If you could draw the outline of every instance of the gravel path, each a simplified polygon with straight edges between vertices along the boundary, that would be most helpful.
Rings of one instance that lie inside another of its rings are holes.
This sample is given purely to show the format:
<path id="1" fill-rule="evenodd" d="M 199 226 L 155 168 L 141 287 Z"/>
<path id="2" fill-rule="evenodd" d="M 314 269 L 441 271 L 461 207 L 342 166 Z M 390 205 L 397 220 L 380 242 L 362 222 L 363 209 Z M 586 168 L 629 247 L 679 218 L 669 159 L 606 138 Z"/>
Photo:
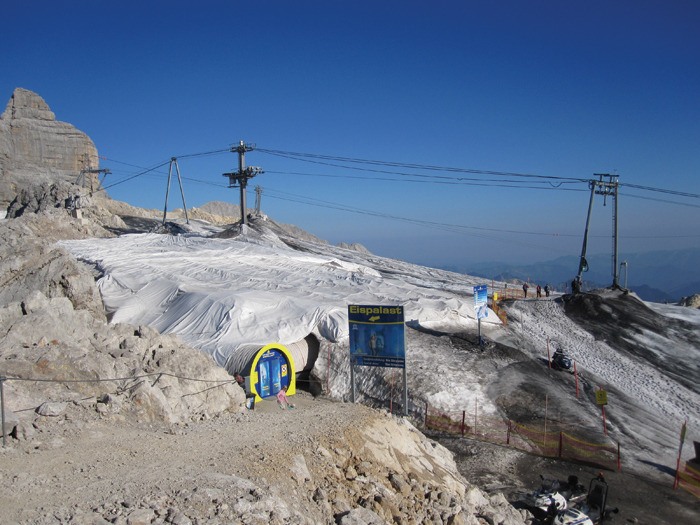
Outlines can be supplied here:
<path id="1" fill-rule="evenodd" d="M 243 516 L 245 509 L 227 508 L 231 502 L 248 499 L 255 503 L 275 498 L 275 491 L 285 487 L 294 490 L 289 467 L 295 452 L 308 445 L 325 443 L 362 419 L 372 417 L 372 411 L 363 406 L 331 402 L 300 393 L 292 399 L 298 408 L 291 410 L 280 410 L 272 399 L 258 403 L 254 410 L 196 423 L 171 427 L 137 426 L 112 421 L 90 422 L 57 420 L 47 424 L 32 441 L 16 442 L 2 450 L 0 466 L 0 523 L 101 523 L 99 516 L 116 519 L 115 523 L 150 523 L 151 514 L 162 515 L 163 522 L 188 523 L 186 514 L 213 523 Z"/>

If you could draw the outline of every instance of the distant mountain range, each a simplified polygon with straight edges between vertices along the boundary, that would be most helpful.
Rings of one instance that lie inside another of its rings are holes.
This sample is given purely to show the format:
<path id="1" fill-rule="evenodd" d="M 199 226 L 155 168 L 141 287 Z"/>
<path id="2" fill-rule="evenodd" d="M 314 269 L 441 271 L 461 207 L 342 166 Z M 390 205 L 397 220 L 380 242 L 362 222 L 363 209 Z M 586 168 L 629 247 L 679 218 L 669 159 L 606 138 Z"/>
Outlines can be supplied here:
<path id="1" fill-rule="evenodd" d="M 632 290 L 642 299 L 655 302 L 678 302 L 681 298 L 700 293 L 700 248 L 630 254 L 623 254 L 618 257 L 618 264 L 623 263 L 619 275 L 619 284 Z M 448 270 L 501 281 L 529 281 L 543 285 L 548 283 L 558 291 L 565 291 L 578 270 L 579 256 L 567 256 L 552 260 L 526 265 L 516 265 L 500 262 L 480 263 L 458 266 L 442 267 Z M 603 287 L 612 285 L 612 255 L 593 255 L 588 257 L 589 271 L 583 274 L 584 289 Z"/>

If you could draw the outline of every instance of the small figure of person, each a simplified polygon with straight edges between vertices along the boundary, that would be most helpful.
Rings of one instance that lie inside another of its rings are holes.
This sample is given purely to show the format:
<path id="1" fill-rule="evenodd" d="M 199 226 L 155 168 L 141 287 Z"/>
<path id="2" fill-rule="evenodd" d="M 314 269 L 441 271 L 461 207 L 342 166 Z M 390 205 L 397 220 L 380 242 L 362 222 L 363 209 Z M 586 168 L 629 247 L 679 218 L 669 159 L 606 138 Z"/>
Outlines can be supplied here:
<path id="1" fill-rule="evenodd" d="M 377 355 L 377 338 L 375 332 L 372 331 L 369 340 L 369 345 L 370 351 L 372 355 Z"/>
<path id="2" fill-rule="evenodd" d="M 527 298 L 527 294 L 529 286 L 526 281 L 526 283 L 523 284 L 522 288 L 524 293 L 524 297 Z"/>
<path id="3" fill-rule="evenodd" d="M 541 298 L 542 294 L 541 295 L 542 290 L 541 286 L 538 284 L 536 287 L 536 294 L 537 298 Z"/>
<path id="4" fill-rule="evenodd" d="M 544 288 L 546 298 L 547 297 L 549 297 L 550 293 L 550 288 L 548 284 L 546 284 Z"/>
<path id="5" fill-rule="evenodd" d="M 286 393 L 288 388 L 287 386 L 283 386 L 277 394 L 277 401 L 281 409 L 291 409 L 295 408 L 295 405 L 290 403 L 287 397 Z"/>

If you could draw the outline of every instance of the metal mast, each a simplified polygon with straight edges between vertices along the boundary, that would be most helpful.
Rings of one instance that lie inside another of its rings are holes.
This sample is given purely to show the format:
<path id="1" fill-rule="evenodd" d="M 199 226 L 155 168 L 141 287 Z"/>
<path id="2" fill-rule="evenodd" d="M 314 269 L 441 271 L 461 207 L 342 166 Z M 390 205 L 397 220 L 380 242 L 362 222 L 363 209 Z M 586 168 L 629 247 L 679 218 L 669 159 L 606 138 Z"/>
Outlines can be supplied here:
<path id="1" fill-rule="evenodd" d="M 593 203 L 595 192 L 595 181 L 591 180 L 589 183 L 589 187 L 591 190 L 587 217 L 579 265 L 577 275 L 577 280 L 581 282 L 582 273 L 588 270 L 588 266 L 586 258 L 587 244 L 589 228 Z"/>
<path id="2" fill-rule="evenodd" d="M 112 172 L 108 169 L 100 169 L 92 168 L 91 165 L 90 157 L 88 153 L 83 153 L 83 168 L 80 172 L 75 184 L 85 188 L 85 174 L 103 174 L 106 176 Z M 94 190 L 91 178 L 90 183 L 90 192 L 92 193 Z"/>
<path id="3" fill-rule="evenodd" d="M 256 216 L 260 216 L 261 212 L 261 198 L 263 191 L 262 187 L 260 186 L 256 186 L 255 189 L 256 197 L 255 212 Z"/>
<path id="4" fill-rule="evenodd" d="M 588 265 L 586 259 L 586 254 L 588 235 L 594 194 L 604 195 L 604 206 L 607 195 L 611 195 L 614 200 L 613 215 L 613 233 L 612 237 L 613 245 L 613 255 L 612 268 L 613 280 L 612 287 L 616 288 L 619 287 L 618 250 L 618 175 L 606 174 L 594 174 L 599 180 L 589 180 L 589 185 L 591 193 L 581 255 L 577 276 L 580 283 L 582 273 L 588 270 Z"/>
<path id="5" fill-rule="evenodd" d="M 178 163 L 176 157 L 172 157 L 170 162 L 169 171 L 167 182 L 165 200 L 164 211 L 162 223 L 165 226 L 166 220 L 169 192 L 172 174 L 173 164 L 175 167 L 177 176 L 181 193 L 184 211 L 187 225 L 189 222 L 183 186 L 180 172 Z"/>
<path id="6" fill-rule="evenodd" d="M 230 151 L 238 153 L 238 172 L 225 173 L 222 175 L 229 178 L 229 188 L 240 187 L 241 223 L 247 225 L 246 202 L 246 194 L 247 180 L 263 172 L 262 168 L 253 166 L 245 167 L 245 152 L 255 150 L 255 144 L 246 144 L 241 140 L 237 146 L 232 147 Z"/>

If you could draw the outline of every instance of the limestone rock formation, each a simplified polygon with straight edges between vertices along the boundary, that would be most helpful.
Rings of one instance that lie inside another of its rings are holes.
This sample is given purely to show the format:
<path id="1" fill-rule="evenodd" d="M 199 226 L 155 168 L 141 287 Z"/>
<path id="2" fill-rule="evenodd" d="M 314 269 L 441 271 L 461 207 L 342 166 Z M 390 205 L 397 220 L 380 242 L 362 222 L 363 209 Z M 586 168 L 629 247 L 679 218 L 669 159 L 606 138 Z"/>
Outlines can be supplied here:
<path id="1" fill-rule="evenodd" d="M 99 164 L 98 154 L 94 144 L 88 136 L 68 123 L 57 121 L 54 114 L 42 97 L 31 91 L 21 88 L 16 88 L 0 118 L 0 207 L 5 208 L 17 195 L 22 189 L 39 184 L 61 181 L 76 183 L 83 169 L 97 169 Z M 99 184 L 97 174 L 85 174 L 85 185 L 95 190 Z"/>
<path id="2" fill-rule="evenodd" d="M 370 253 L 368 249 L 366 247 L 359 243 L 348 243 L 342 242 L 337 245 L 341 248 L 342 248 L 355 251 L 362 253 L 368 254 Z"/>
<path id="3" fill-rule="evenodd" d="M 693 308 L 700 308 L 700 294 L 696 294 L 686 297 L 684 297 L 680 300 L 679 305 L 688 307 Z"/>

